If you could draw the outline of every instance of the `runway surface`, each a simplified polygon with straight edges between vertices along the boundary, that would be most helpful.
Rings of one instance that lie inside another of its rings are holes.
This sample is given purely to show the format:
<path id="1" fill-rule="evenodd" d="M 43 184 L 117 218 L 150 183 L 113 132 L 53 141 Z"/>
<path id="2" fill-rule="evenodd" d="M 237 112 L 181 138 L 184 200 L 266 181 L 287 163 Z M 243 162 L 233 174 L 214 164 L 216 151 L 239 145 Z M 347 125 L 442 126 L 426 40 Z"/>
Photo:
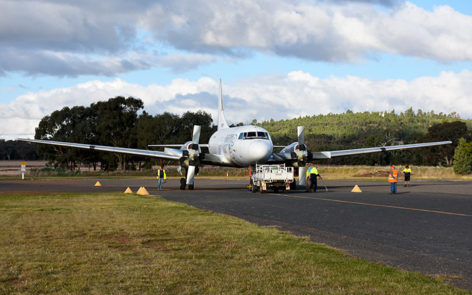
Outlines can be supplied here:
<path id="1" fill-rule="evenodd" d="M 195 191 L 180 191 L 178 180 L 169 180 L 163 191 L 157 191 L 155 180 L 103 179 L 101 187 L 94 187 L 95 179 L 76 180 L 32 181 L 0 181 L 0 193 L 29 192 L 122 192 L 129 185 L 135 192 L 139 186 L 145 186 L 151 194 L 160 196 L 169 200 L 186 203 L 196 207 L 239 217 L 261 225 L 274 225 L 298 235 L 309 236 L 311 240 L 344 250 L 352 255 L 408 270 L 421 272 L 426 274 L 446 276 L 453 285 L 472 290 L 472 182 L 438 181 L 416 181 L 409 187 L 399 186 L 399 194 L 390 196 L 388 183 L 363 181 L 326 181 L 328 192 L 322 186 L 317 193 L 307 193 L 301 190 L 282 193 L 251 193 L 244 188 L 248 181 L 236 181 L 197 179 Z M 364 192 L 355 194 L 350 192 L 356 183 Z"/>

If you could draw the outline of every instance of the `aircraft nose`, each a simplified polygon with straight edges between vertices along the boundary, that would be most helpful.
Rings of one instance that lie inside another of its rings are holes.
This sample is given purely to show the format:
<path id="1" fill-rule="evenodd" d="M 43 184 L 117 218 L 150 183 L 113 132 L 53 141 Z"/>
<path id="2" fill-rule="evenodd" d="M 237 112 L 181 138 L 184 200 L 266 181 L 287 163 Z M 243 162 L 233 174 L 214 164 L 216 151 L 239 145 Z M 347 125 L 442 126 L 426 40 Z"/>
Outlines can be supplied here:
<path id="1" fill-rule="evenodd" d="M 252 161 L 250 162 L 262 162 L 268 159 L 272 152 L 272 146 L 268 141 L 264 140 L 255 140 L 255 141 L 251 143 L 250 148 L 250 155 L 249 155 Z"/>

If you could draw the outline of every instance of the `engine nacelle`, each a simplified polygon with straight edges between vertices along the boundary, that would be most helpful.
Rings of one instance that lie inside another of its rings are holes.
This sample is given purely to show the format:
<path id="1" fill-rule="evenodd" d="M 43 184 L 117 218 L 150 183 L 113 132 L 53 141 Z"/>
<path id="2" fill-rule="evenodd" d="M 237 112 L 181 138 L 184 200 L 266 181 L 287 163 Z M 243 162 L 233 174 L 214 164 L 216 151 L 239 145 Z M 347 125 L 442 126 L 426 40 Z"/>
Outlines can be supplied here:
<path id="1" fill-rule="evenodd" d="M 190 166 L 194 166 L 199 165 L 201 152 L 201 149 L 199 145 L 191 141 L 189 141 L 184 144 L 183 144 L 181 148 L 182 152 L 182 157 L 180 160 L 180 164 L 183 168 L 187 168 Z"/>
<path id="2" fill-rule="evenodd" d="M 305 144 L 299 144 L 298 142 L 294 142 L 289 145 L 283 148 L 279 154 L 282 155 L 286 155 L 284 156 L 288 159 L 286 160 L 306 161 L 308 156 L 307 148 L 306 148 Z"/>

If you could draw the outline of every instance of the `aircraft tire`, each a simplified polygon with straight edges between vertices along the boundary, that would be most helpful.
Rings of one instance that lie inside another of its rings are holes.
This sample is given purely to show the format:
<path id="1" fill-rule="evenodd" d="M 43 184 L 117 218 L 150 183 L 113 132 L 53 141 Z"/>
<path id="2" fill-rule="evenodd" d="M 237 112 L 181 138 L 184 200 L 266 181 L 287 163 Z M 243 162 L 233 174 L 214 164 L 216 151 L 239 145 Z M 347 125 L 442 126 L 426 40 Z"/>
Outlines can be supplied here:
<path id="1" fill-rule="evenodd" d="M 188 187 L 189 190 L 193 190 L 194 188 L 194 184 L 189 184 Z"/>
<path id="2" fill-rule="evenodd" d="M 180 188 L 181 190 L 185 190 L 186 185 L 186 181 L 185 178 L 181 178 L 180 181 Z"/>

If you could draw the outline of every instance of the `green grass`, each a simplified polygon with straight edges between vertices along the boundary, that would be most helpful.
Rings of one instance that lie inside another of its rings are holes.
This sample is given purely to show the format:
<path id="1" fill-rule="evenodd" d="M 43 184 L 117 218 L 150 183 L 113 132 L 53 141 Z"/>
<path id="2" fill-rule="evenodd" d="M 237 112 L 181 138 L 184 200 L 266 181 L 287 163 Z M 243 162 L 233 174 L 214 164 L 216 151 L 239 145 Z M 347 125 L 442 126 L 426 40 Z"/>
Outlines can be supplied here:
<path id="1" fill-rule="evenodd" d="M 55 294 L 217 294 L 227 293 L 272 294 L 471 294 L 446 285 L 433 278 L 380 265 L 351 257 L 341 252 L 273 228 L 257 226 L 239 219 L 196 209 L 182 204 L 166 201 L 156 197 L 116 194 L 55 194 L 51 195 L 0 195 L 0 293 Z"/>
<path id="2" fill-rule="evenodd" d="M 363 180 L 372 180 L 385 181 L 390 166 L 343 165 L 317 165 L 322 176 L 328 179 Z M 108 173 L 102 172 L 90 172 L 79 174 L 66 174 L 30 173 L 26 174 L 25 179 L 30 180 L 41 179 L 39 180 L 76 179 L 80 178 L 85 179 L 91 178 L 96 179 L 154 179 L 155 171 L 147 170 L 141 171 L 116 171 Z M 472 175 L 458 175 L 454 173 L 452 167 L 413 166 L 411 167 L 413 171 L 412 179 L 444 179 L 462 181 L 472 181 Z M 225 179 L 228 170 L 230 179 L 242 179 L 246 180 L 248 177 L 248 172 L 247 168 L 230 168 L 206 166 L 201 169 L 198 178 Z M 171 179 L 177 179 L 181 177 L 177 172 L 175 167 L 168 168 L 167 176 Z M 0 176 L 0 180 L 5 180 L 20 179 L 20 175 Z M 400 172 L 404 166 L 398 166 Z"/>
<path id="3" fill-rule="evenodd" d="M 380 180 L 385 181 L 388 175 L 388 171 L 390 170 L 390 166 L 344 166 L 336 166 L 320 165 L 318 170 L 322 176 L 328 179 L 340 179 L 375 180 Z M 415 166 L 411 166 L 412 172 L 412 180 L 419 179 L 442 179 L 464 181 L 472 181 L 472 175 L 459 175 L 455 174 L 452 167 Z M 404 166 L 396 166 L 400 172 L 403 170 Z M 400 179 L 404 176 L 401 174 Z"/>

